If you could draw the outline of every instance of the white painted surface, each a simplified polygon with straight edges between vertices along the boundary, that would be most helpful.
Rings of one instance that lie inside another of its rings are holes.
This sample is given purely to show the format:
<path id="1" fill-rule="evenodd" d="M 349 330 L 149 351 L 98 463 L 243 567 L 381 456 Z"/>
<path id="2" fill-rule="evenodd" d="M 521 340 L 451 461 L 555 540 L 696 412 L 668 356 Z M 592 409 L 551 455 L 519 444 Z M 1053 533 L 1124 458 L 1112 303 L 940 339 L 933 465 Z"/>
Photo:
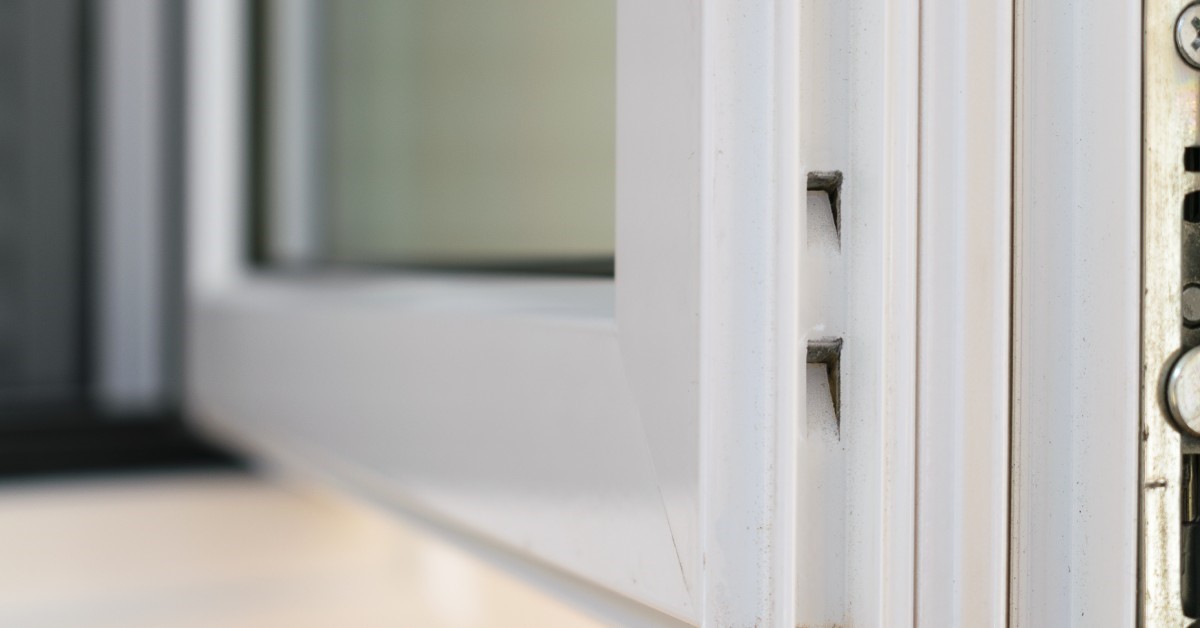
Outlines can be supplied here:
<path id="1" fill-rule="evenodd" d="M 701 497 L 702 545 L 704 552 L 702 623 L 709 626 L 795 626 L 796 427 L 803 398 L 799 324 L 798 246 L 803 227 L 803 172 L 798 159 L 798 24 L 795 3 L 719 0 L 704 3 L 703 176 L 700 253 L 701 302 L 700 389 Z"/>
<path id="2" fill-rule="evenodd" d="M 638 408 L 645 442 L 653 458 L 663 502 L 670 524 L 683 577 L 691 595 L 691 618 L 698 616 L 702 604 L 699 580 L 702 563 L 699 499 L 700 448 L 699 439 L 699 247 L 701 183 L 701 39 L 700 8 L 694 0 L 667 0 L 652 2 L 620 0 L 617 6 L 617 144 L 616 219 L 617 233 L 615 307 L 620 354 L 626 382 Z"/>
<path id="3" fill-rule="evenodd" d="M 972 3 L 929 1 L 922 3 L 919 304 L 916 556 L 916 625 L 921 626 L 1007 626 L 1009 461 L 1011 202 L 1012 5 L 1008 2 Z"/>
<path id="4" fill-rule="evenodd" d="M 826 149 L 832 156 L 845 155 L 846 186 L 843 201 L 843 251 L 846 267 L 846 344 L 843 350 L 843 408 L 841 436 L 846 458 L 846 625 L 907 627 L 913 620 L 916 422 L 917 252 L 917 192 L 919 3 L 915 1 L 865 0 L 841 8 L 833 1 L 833 15 L 843 16 L 829 51 L 847 63 L 845 74 L 832 73 L 832 80 L 845 83 L 831 103 L 831 120 L 844 120 L 844 140 L 832 134 L 830 140 L 845 148 Z M 820 169 L 838 168 L 837 163 L 821 163 Z"/>
<path id="5" fill-rule="evenodd" d="M 622 378 L 621 356 L 612 319 L 612 288 L 608 282 L 468 281 L 400 280 L 331 282 L 327 285 L 251 282 L 197 307 L 192 331 L 192 405 L 201 418 L 250 444 L 287 443 L 318 467 L 328 457 L 354 472 L 347 482 L 362 475 L 388 488 L 373 495 L 396 507 L 452 522 L 515 550 L 595 581 L 622 594 L 684 617 L 691 605 L 652 459 L 630 390 Z"/>
<path id="6" fill-rule="evenodd" d="M 1015 132 L 1013 480 L 1011 622 L 1020 626 L 1130 626 L 1135 622 L 1136 584 L 1139 392 L 1141 75 L 1141 5 L 1135 2 L 1102 4 L 1069 0 L 1050 1 L 1017 1 Z"/>

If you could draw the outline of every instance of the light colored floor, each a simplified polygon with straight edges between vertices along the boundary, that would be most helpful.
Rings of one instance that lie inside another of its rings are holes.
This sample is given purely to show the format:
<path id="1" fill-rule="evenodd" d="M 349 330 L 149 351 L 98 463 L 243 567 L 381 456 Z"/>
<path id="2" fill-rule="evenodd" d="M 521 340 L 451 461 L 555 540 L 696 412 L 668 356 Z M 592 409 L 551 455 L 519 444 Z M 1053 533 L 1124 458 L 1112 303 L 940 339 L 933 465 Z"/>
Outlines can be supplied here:
<path id="1" fill-rule="evenodd" d="M 186 473 L 0 484 L 0 626 L 41 627 L 224 627 L 549 626 L 565 628 L 598 625 L 581 613 L 445 543 L 333 497 L 288 489 L 265 480 L 235 473 Z"/>

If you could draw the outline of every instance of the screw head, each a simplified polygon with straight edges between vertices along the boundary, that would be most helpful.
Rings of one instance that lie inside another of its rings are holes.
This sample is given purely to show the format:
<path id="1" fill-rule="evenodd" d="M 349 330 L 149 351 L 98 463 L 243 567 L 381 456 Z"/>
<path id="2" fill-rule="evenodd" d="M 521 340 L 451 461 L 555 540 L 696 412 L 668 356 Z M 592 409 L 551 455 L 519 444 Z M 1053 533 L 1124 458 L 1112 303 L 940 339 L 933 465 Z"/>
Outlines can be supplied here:
<path id="1" fill-rule="evenodd" d="M 1196 69 L 1200 69 L 1200 1 L 1194 2 L 1183 9 L 1177 19 L 1175 27 L 1175 38 L 1177 50 L 1186 63 Z"/>
<path id="2" fill-rule="evenodd" d="M 1180 430 L 1194 437 L 1200 437 L 1200 347 L 1194 347 L 1182 355 L 1171 368 L 1168 374 L 1166 384 L 1166 401 L 1172 417 Z"/>

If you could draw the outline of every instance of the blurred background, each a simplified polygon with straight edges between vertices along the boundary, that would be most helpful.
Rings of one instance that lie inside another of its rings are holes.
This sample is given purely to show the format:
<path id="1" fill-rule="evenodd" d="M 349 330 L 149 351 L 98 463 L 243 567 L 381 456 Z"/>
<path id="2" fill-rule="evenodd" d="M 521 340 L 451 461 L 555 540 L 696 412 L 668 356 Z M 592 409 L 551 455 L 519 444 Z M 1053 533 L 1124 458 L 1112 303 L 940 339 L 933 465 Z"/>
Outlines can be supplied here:
<path id="1" fill-rule="evenodd" d="M 68 626 L 587 625 L 585 616 L 441 540 L 315 488 L 274 477 L 192 431 L 181 403 L 185 317 L 184 230 L 187 0 L 0 0 L 0 626 Z M 247 208 L 246 262 L 267 273 L 380 272 L 399 267 L 463 271 L 613 275 L 615 14 L 612 1 L 460 0 L 248 0 Z"/>

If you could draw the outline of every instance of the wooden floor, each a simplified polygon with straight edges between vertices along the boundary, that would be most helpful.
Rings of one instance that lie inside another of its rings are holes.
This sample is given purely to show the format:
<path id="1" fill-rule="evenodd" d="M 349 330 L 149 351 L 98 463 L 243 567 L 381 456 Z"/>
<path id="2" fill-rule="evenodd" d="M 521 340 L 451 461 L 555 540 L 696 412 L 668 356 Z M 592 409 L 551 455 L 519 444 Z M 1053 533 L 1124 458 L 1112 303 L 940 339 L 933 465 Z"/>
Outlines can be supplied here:
<path id="1" fill-rule="evenodd" d="M 0 484 L 0 626 L 41 627 L 210 627 L 549 626 L 565 628 L 596 625 L 594 620 L 449 545 L 328 495 L 295 491 L 246 474 L 190 472 L 155 476 L 129 476 Z"/>

